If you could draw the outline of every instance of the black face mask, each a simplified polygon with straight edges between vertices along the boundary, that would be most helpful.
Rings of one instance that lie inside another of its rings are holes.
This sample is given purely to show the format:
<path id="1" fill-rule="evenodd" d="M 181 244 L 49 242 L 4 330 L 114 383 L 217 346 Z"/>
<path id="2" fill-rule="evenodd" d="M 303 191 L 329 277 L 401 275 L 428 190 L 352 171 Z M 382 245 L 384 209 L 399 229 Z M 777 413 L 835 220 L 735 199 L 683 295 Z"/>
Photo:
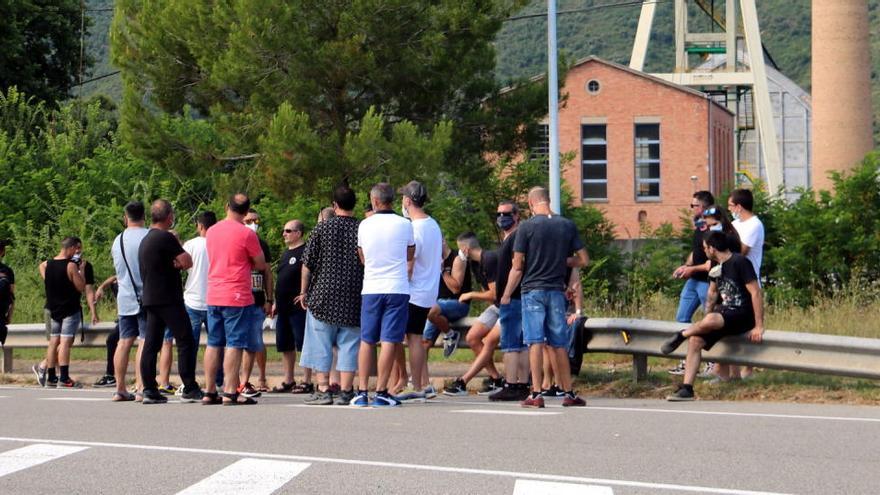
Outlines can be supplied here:
<path id="1" fill-rule="evenodd" d="M 511 216 L 501 216 L 497 218 L 496 223 L 499 228 L 504 231 L 508 230 L 514 226 L 515 222 L 514 218 Z"/>

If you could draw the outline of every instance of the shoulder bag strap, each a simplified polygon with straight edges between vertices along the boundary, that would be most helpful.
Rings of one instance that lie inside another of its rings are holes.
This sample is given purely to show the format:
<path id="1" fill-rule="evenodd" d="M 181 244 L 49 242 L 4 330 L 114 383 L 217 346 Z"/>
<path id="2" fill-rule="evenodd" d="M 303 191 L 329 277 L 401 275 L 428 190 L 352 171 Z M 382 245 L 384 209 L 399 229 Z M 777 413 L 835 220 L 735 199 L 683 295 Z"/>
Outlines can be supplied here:
<path id="1" fill-rule="evenodd" d="M 130 282 L 134 291 L 138 305 L 142 306 L 141 297 L 137 287 L 131 270 L 125 254 L 124 243 L 124 230 L 120 235 L 120 249 L 122 257 L 128 273 Z"/>

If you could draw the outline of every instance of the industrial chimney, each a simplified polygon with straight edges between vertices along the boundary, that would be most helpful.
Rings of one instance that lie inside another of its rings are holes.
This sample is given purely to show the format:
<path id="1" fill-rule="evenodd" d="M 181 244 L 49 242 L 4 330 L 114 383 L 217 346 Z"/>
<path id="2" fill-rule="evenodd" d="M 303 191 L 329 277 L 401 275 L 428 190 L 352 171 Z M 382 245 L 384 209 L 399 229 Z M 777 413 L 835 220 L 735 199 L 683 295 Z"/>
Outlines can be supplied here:
<path id="1" fill-rule="evenodd" d="M 873 140 L 870 75 L 871 71 L 869 36 L 869 24 L 867 0 L 812 0 L 812 107 L 813 111 L 812 128 L 812 185 L 814 190 L 831 190 L 832 185 L 827 174 L 833 170 L 846 171 L 862 160 L 867 153 L 873 149 Z"/>

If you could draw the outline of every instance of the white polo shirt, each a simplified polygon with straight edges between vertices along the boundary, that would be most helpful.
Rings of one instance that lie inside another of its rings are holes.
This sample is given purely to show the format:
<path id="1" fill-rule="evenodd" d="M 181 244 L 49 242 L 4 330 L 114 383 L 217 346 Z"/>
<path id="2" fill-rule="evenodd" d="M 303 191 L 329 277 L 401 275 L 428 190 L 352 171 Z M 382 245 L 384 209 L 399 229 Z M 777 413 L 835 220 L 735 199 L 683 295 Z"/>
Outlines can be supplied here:
<path id="1" fill-rule="evenodd" d="M 407 248 L 415 245 L 414 232 L 411 222 L 389 210 L 388 212 L 379 211 L 361 222 L 358 229 L 358 247 L 362 250 L 364 257 L 364 273 L 362 294 L 410 294 L 410 287 L 407 270 Z"/>

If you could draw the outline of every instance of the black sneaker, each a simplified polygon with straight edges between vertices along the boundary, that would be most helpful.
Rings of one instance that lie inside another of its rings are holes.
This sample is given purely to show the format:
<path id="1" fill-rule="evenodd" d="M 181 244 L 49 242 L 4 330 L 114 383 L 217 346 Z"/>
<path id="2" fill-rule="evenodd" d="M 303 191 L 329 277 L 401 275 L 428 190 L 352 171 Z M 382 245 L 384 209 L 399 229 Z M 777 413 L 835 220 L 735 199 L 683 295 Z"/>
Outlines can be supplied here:
<path id="1" fill-rule="evenodd" d="M 164 404 L 168 402 L 167 397 L 163 395 L 157 390 L 145 390 L 143 394 L 143 404 Z"/>
<path id="2" fill-rule="evenodd" d="M 47 385 L 46 369 L 39 366 L 39 364 L 35 364 L 32 366 L 32 370 L 36 377 L 39 385 L 42 387 L 46 387 Z M 56 383 L 57 386 L 57 380 Z"/>
<path id="3" fill-rule="evenodd" d="M 460 340 L 460 332 L 450 329 L 444 337 L 443 342 L 443 352 L 444 358 L 448 358 L 457 350 Z"/>
<path id="4" fill-rule="evenodd" d="M 664 354 L 669 354 L 675 351 L 687 338 L 683 336 L 682 331 L 679 331 L 663 343 L 660 350 Z"/>
<path id="5" fill-rule="evenodd" d="M 57 377 L 55 378 L 46 380 L 45 385 L 45 387 L 52 388 L 57 388 L 58 386 L 59 381 Z"/>
<path id="6" fill-rule="evenodd" d="M 558 387 L 558 386 L 554 384 L 549 389 L 545 389 L 541 391 L 541 395 L 546 398 L 559 398 L 565 396 L 565 392 Z"/>
<path id="7" fill-rule="evenodd" d="M 316 391 L 307 398 L 304 402 L 304 404 L 309 405 L 333 405 L 333 397 L 329 391 Z"/>
<path id="8" fill-rule="evenodd" d="M 98 388 L 108 388 L 116 386 L 116 380 L 114 376 L 108 375 L 104 375 L 94 383 L 93 387 Z"/>
<path id="9" fill-rule="evenodd" d="M 60 380 L 56 383 L 58 388 L 75 388 L 77 389 L 82 388 L 82 384 L 79 382 L 77 382 L 68 377 L 66 380 Z"/>
<path id="10" fill-rule="evenodd" d="M 341 390 L 336 396 L 333 403 L 335 405 L 348 406 L 355 396 L 354 389 L 350 390 Z"/>
<path id="11" fill-rule="evenodd" d="M 505 384 L 504 379 L 500 377 L 495 379 L 488 377 L 483 380 L 483 385 L 481 389 L 478 393 L 478 395 L 490 395 L 504 388 Z"/>
<path id="12" fill-rule="evenodd" d="M 680 385 L 674 394 L 668 395 L 666 398 L 667 401 L 679 402 L 682 401 L 695 401 L 695 396 L 693 390 L 693 388 L 685 385 Z"/>
<path id="13" fill-rule="evenodd" d="M 238 389 L 238 393 L 244 397 L 249 398 L 260 398 L 261 394 L 251 383 L 247 382 L 240 385 Z"/>
<path id="14" fill-rule="evenodd" d="M 181 396 L 180 401 L 184 403 L 188 403 L 201 402 L 204 395 L 201 389 L 195 388 L 187 392 L 184 390 Z"/>
<path id="15" fill-rule="evenodd" d="M 468 391 L 466 385 L 462 378 L 456 378 L 451 385 L 447 387 L 443 390 L 443 394 L 449 396 L 468 396 Z"/>
<path id="16" fill-rule="evenodd" d="M 520 384 L 505 384 L 505 386 L 500 390 L 488 396 L 489 401 L 508 401 L 512 402 L 525 400 L 529 394 L 528 389 Z"/>

